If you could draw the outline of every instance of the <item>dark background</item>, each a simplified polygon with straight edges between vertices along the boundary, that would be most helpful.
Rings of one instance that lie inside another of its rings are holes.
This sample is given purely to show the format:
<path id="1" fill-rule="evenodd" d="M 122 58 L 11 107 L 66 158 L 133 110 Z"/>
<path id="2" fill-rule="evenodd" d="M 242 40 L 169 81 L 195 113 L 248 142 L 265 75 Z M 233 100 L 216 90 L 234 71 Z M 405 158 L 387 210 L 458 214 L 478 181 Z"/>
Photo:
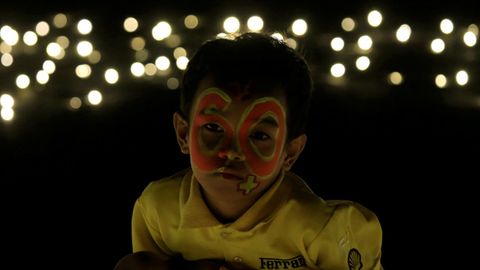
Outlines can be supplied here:
<path id="1" fill-rule="evenodd" d="M 420 43 L 437 32 L 439 20 L 446 16 L 462 24 L 480 23 L 474 1 L 437 4 L 418 2 L 369 1 L 325 4 L 302 1 L 269 3 L 252 1 L 230 2 L 213 1 L 206 3 L 178 1 L 171 3 L 135 1 L 139 6 L 132 6 L 132 2 L 104 3 L 107 7 L 98 7 L 96 2 L 46 4 L 35 1 L 7 2 L 0 12 L 0 24 L 17 22 L 33 23 L 59 12 L 88 16 L 102 25 L 98 29 L 99 43 L 122 63 L 122 50 L 116 42 L 122 40 L 118 26 L 126 15 L 150 18 L 156 14 L 168 14 L 172 17 L 195 13 L 222 18 L 224 11 L 240 14 L 265 13 L 264 20 L 279 23 L 292 20 L 292 14 L 305 15 L 313 31 L 336 32 L 341 19 L 346 16 L 361 16 L 374 7 L 389 15 L 383 19 L 386 27 L 406 22 L 415 25 L 412 45 L 405 48 L 386 41 L 378 43 L 379 55 L 367 74 L 353 73 L 344 85 L 331 85 L 325 75 L 334 58 L 329 51 L 312 49 L 318 42 L 313 34 L 303 44 L 315 78 L 315 91 L 308 133 L 308 145 L 294 169 L 324 199 L 348 199 L 358 201 L 377 213 L 384 230 L 383 264 L 386 269 L 418 269 L 441 267 L 460 269 L 475 264 L 474 252 L 466 246 L 476 242 L 478 225 L 473 218 L 478 210 L 476 182 L 479 174 L 479 125 L 478 44 L 473 49 L 475 58 L 465 57 L 465 47 L 455 47 L 444 56 L 435 58 Z M 19 105 L 12 123 L 0 122 L 0 237 L 2 245 L 1 263 L 20 269 L 112 269 L 118 259 L 130 251 L 130 218 L 133 202 L 148 182 L 171 174 L 188 165 L 188 159 L 178 151 L 171 122 L 173 112 L 177 109 L 178 90 L 170 90 L 156 81 L 125 81 L 115 89 L 122 94 L 105 94 L 105 104 L 97 107 L 85 106 L 75 112 L 58 106 L 64 92 L 74 91 L 75 81 L 52 77 L 53 91 L 37 94 L 27 107 Z M 460 66 L 470 67 L 471 83 L 465 88 L 453 86 L 443 90 L 435 89 L 431 77 L 440 70 L 454 70 Z M 378 79 L 393 70 L 402 70 L 408 79 L 402 85 L 394 87 Z M 211 35 L 202 38 L 201 33 L 188 44 L 193 48 Z M 5 88 L 8 80 L 5 72 L 0 74 L 0 86 Z"/>

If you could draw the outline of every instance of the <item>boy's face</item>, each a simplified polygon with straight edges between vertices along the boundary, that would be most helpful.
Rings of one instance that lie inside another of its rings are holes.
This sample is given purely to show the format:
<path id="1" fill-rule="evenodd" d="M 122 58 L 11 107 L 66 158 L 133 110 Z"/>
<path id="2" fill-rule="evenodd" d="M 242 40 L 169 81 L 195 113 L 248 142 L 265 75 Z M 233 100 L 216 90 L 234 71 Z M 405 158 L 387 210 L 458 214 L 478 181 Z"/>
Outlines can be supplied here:
<path id="1" fill-rule="evenodd" d="M 191 157 L 192 169 L 201 186 L 207 194 L 215 196 L 227 196 L 233 199 L 238 196 L 254 196 L 270 185 L 275 179 L 282 168 L 285 157 L 284 149 L 287 132 L 286 121 L 285 98 L 283 94 L 279 94 L 271 96 L 256 96 L 241 89 L 235 89 L 236 86 L 225 88 L 216 87 L 213 79 L 208 77 L 200 82 L 191 111 L 188 141 Z"/>

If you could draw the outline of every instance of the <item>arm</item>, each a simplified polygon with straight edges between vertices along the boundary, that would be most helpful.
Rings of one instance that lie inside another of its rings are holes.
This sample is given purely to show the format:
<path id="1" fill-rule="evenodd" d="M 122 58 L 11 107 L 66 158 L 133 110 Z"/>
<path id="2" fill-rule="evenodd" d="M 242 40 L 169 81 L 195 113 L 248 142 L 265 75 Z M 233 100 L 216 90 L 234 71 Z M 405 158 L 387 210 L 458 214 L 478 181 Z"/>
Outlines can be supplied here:
<path id="1" fill-rule="evenodd" d="M 122 258 L 117 264 L 113 270 L 220 270 L 225 269 L 224 262 L 216 260 L 201 260 L 192 262 L 184 260 L 178 256 L 168 260 L 164 260 L 154 253 L 147 251 L 140 251 L 128 255 Z"/>

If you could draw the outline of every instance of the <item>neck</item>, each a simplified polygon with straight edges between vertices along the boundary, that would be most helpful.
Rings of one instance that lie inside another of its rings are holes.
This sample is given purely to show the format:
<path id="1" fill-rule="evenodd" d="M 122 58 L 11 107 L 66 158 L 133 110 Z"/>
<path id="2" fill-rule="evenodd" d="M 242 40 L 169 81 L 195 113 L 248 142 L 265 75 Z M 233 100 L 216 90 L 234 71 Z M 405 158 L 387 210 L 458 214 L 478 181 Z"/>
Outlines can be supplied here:
<path id="1" fill-rule="evenodd" d="M 206 204 L 212 213 L 218 221 L 225 224 L 233 222 L 245 213 L 257 200 L 263 193 L 263 192 L 250 197 L 237 200 L 218 199 L 211 195 L 207 193 L 201 188 L 203 198 Z"/>

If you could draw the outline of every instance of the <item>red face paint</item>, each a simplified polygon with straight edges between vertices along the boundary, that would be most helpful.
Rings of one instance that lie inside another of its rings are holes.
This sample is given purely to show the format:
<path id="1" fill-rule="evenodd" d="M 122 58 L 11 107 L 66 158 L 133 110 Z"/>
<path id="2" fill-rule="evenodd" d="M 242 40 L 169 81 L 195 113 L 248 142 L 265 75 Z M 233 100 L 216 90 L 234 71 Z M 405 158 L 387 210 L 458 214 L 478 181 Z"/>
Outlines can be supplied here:
<path id="1" fill-rule="evenodd" d="M 191 128 L 191 154 L 194 165 L 198 168 L 204 171 L 214 171 L 225 165 L 225 152 L 231 148 L 232 144 L 236 144 L 236 148 L 245 156 L 245 162 L 252 174 L 262 177 L 266 177 L 273 173 L 276 167 L 283 150 L 283 146 L 285 142 L 286 128 L 285 112 L 281 104 L 274 97 L 265 97 L 254 101 L 243 111 L 239 121 L 235 127 L 227 119 L 220 115 L 220 113 L 227 110 L 232 100 L 227 94 L 219 89 L 211 88 L 206 90 L 198 97 L 198 101 L 193 112 L 193 124 Z M 266 118 L 274 119 L 278 127 L 268 143 L 268 151 L 258 146 L 256 140 L 249 135 L 254 128 Z M 201 132 L 205 125 L 210 123 L 214 123 L 222 129 L 217 138 L 214 132 L 211 132 L 206 135 Z"/>
<path id="2" fill-rule="evenodd" d="M 204 91 L 198 99 L 199 100 L 194 111 L 193 125 L 191 129 L 191 156 L 195 166 L 204 171 L 212 171 L 217 169 L 222 166 L 224 162 L 218 156 L 218 152 L 223 148 L 222 145 L 229 144 L 233 136 L 233 129 L 229 123 L 222 117 L 216 114 L 210 114 L 209 111 L 224 111 L 231 102 L 231 98 L 227 95 L 218 89 L 212 88 Z M 203 125 L 212 122 L 219 124 L 224 130 L 224 137 L 220 139 L 222 143 L 218 143 L 212 147 L 208 147 L 207 143 L 201 135 Z"/>
<path id="3" fill-rule="evenodd" d="M 285 118 L 285 113 L 280 103 L 275 98 L 267 97 L 255 101 L 246 111 L 246 115 L 243 121 L 241 121 L 238 134 L 240 146 L 248 161 L 247 163 L 254 174 L 264 177 L 269 176 L 274 170 L 283 150 L 283 145 L 285 142 L 286 129 Z M 274 148 L 271 154 L 262 153 L 249 136 L 252 129 L 257 123 L 268 117 L 270 117 L 275 119 L 278 125 L 278 131 L 275 137 L 271 139 L 275 140 L 274 144 Z"/>

